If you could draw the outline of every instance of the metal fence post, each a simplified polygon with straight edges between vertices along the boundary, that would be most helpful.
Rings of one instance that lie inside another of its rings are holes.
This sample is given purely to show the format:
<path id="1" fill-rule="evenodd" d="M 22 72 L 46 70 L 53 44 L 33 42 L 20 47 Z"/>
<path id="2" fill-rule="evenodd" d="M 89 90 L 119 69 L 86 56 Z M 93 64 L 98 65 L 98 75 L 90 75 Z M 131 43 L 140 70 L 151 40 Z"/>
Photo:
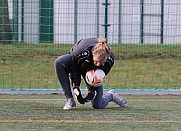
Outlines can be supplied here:
<path id="1" fill-rule="evenodd" d="M 78 1 L 76 0 L 74 0 L 74 43 L 78 42 L 77 41 L 78 29 L 77 30 L 78 26 Z"/>
<path id="2" fill-rule="evenodd" d="M 111 4 L 107 2 L 109 1 L 107 0 L 104 1 L 106 2 L 101 4 L 105 6 L 105 12 L 104 16 L 105 14 L 104 19 L 104 24 L 101 26 L 104 26 L 105 32 L 105 37 L 108 43 L 107 34 L 108 36 L 108 26 L 110 26 L 110 24 L 108 24 L 108 5 L 109 5 Z"/>
<path id="3" fill-rule="evenodd" d="M 118 43 L 122 43 L 122 26 L 121 28 L 122 24 L 121 25 L 122 21 L 121 19 L 123 18 L 121 18 L 122 16 L 122 0 L 119 0 L 119 21 L 118 26 L 119 30 L 118 31 Z"/>
<path id="4" fill-rule="evenodd" d="M 144 18 L 143 20 L 144 12 L 144 0 L 140 0 L 140 16 L 141 14 L 140 19 L 141 17 L 140 22 L 140 43 L 143 43 L 144 41 L 144 32 L 143 29 L 144 31 L 143 25 L 144 27 Z"/>
<path id="5" fill-rule="evenodd" d="M 164 38 L 164 0 L 161 0 L 161 35 L 160 33 L 161 37 L 160 35 L 161 39 L 160 37 L 160 43 L 163 44 L 164 40 L 163 36 Z"/>

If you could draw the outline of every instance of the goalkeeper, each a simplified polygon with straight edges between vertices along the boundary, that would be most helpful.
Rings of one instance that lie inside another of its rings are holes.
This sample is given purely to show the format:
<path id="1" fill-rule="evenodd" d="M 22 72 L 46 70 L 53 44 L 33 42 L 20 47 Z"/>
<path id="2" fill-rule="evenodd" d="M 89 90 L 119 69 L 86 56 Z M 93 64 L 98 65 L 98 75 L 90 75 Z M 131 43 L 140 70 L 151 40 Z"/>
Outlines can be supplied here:
<path id="1" fill-rule="evenodd" d="M 111 69 L 114 64 L 114 56 L 108 45 L 105 42 L 107 41 L 103 38 L 84 38 L 86 39 L 82 39 L 78 42 L 71 48 L 69 53 L 60 56 L 56 59 L 54 63 L 55 65 L 55 69 L 57 77 L 63 89 L 65 96 L 67 100 L 65 106 L 62 108 L 65 110 L 69 110 L 75 108 L 76 104 L 73 97 L 72 90 L 70 85 L 72 85 L 74 93 L 77 98 L 78 102 L 81 104 L 85 104 L 85 102 L 87 102 L 91 101 L 93 109 L 102 109 L 106 107 L 110 101 L 112 101 L 122 107 L 127 107 L 128 105 L 127 101 L 112 90 L 108 91 L 108 93 L 107 94 L 103 96 L 103 88 L 102 86 L 96 87 L 91 86 L 86 83 L 85 76 L 86 72 L 90 70 L 98 68 L 103 70 L 105 73 L 107 75 Z M 84 99 L 79 88 L 81 81 L 81 77 L 82 75 L 84 79 L 87 86 L 88 92 L 87 96 Z M 69 76 L 70 74 L 70 78 L 69 80 Z"/>

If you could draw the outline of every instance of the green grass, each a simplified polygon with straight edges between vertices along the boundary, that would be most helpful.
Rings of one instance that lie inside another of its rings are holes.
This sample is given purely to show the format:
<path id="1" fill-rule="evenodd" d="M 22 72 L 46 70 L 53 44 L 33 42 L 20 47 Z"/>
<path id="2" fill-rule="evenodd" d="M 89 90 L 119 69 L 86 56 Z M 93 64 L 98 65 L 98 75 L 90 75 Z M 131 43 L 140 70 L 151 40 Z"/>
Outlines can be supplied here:
<path id="1" fill-rule="evenodd" d="M 181 44 L 173 45 L 166 45 L 158 44 L 160 45 L 138 44 L 110 44 L 112 49 L 115 54 L 115 64 L 110 73 L 107 77 L 107 80 L 105 84 L 105 88 L 124 88 L 128 89 L 132 88 L 137 89 L 148 88 L 146 89 L 155 88 L 173 88 L 180 89 L 181 81 Z M 54 60 L 60 55 L 67 53 L 72 46 L 71 44 L 50 44 L 41 43 L 37 44 L 23 43 L 16 43 L 12 44 L 0 44 L 0 73 L 1 71 L 0 80 L 0 88 L 3 89 L 41 89 L 56 89 L 61 88 L 59 84 L 56 77 L 54 67 Z M 81 86 L 84 87 L 84 82 Z"/>
<path id="2" fill-rule="evenodd" d="M 151 96 L 138 95 L 134 96 L 130 95 L 123 95 L 128 100 L 129 104 L 129 108 L 122 108 L 118 106 L 112 102 L 104 109 L 99 110 L 91 108 L 91 103 L 86 103 L 85 105 L 81 105 L 77 103 L 77 106 L 74 110 L 66 111 L 62 109 L 65 103 L 65 98 L 61 95 L 0 95 L 0 108 L 1 106 L 0 115 L 0 130 L 5 131 L 29 131 L 33 130 L 42 131 L 79 130 L 79 131 L 92 130 L 109 130 L 118 131 L 122 130 L 127 131 L 158 131 L 156 130 L 165 131 L 180 131 L 181 127 L 181 106 L 180 104 L 181 100 L 181 96 L 171 96 L 167 95 L 161 96 Z"/>

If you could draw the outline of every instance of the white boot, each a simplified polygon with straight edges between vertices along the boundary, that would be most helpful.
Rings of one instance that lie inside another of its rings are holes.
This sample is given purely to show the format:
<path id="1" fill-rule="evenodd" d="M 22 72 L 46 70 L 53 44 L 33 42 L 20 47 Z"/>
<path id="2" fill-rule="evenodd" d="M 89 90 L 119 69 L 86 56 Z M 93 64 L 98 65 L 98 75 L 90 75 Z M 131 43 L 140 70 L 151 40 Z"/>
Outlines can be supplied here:
<path id="1" fill-rule="evenodd" d="M 76 104 L 73 98 L 69 98 L 71 99 L 67 99 L 67 101 L 64 107 L 62 108 L 65 110 L 70 110 L 76 107 Z"/>
<path id="2" fill-rule="evenodd" d="M 113 102 L 117 104 L 122 107 L 128 107 L 128 102 L 122 97 L 118 95 L 120 94 L 117 94 L 114 90 L 110 90 L 109 92 L 108 90 L 108 94 L 112 94 L 113 98 Z"/>

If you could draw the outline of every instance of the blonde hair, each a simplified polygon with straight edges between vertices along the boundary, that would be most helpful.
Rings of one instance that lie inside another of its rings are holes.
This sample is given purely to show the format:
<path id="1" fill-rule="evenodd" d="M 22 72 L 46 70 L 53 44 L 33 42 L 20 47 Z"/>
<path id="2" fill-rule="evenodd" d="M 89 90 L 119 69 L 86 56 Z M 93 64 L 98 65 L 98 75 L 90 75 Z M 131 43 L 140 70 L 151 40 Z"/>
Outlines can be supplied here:
<path id="1" fill-rule="evenodd" d="M 106 39 L 104 38 L 99 38 L 97 39 L 98 43 L 95 45 L 94 49 L 94 53 L 99 54 L 100 61 L 106 61 L 106 60 L 110 53 L 110 49 L 108 45 L 106 43 Z"/>

